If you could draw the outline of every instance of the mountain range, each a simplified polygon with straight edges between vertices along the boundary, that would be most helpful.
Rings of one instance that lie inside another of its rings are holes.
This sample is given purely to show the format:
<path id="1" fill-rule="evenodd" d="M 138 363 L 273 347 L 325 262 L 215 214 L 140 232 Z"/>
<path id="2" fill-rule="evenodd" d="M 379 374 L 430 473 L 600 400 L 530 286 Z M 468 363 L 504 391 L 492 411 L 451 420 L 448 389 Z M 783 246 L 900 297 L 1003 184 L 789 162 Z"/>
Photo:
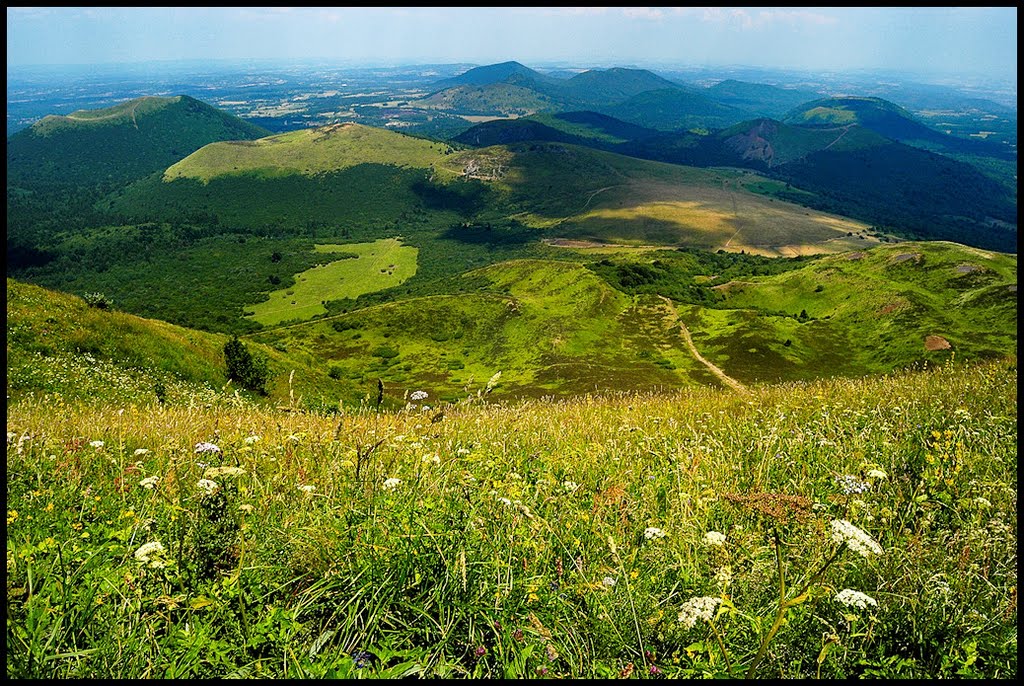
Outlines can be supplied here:
<path id="1" fill-rule="evenodd" d="M 422 99 L 433 106 L 479 112 L 520 108 L 522 116 L 482 122 L 444 141 L 351 122 L 273 134 L 190 97 L 144 97 L 104 109 L 46 118 L 8 140 L 8 292 L 23 282 L 79 295 L 100 293 L 119 310 L 212 334 L 241 334 L 266 351 L 279 373 L 290 364 L 312 371 L 335 400 L 355 397 L 376 377 L 393 393 L 419 385 L 444 395 L 502 370 L 506 393 L 535 395 L 723 383 L 705 363 L 710 355 L 727 378 L 742 384 L 884 371 L 945 356 L 994 357 L 1016 350 L 1016 193 L 998 173 L 1009 151 L 932 130 L 896 104 L 874 97 L 821 98 L 800 90 L 726 80 L 704 90 L 637 69 L 594 70 L 556 79 L 512 62 L 478 68 L 440 82 Z M 139 360 L 83 335 L 62 340 L 64 352 L 94 350 L 125 365 Z M 36 321 L 20 355 L 55 349 Z"/>

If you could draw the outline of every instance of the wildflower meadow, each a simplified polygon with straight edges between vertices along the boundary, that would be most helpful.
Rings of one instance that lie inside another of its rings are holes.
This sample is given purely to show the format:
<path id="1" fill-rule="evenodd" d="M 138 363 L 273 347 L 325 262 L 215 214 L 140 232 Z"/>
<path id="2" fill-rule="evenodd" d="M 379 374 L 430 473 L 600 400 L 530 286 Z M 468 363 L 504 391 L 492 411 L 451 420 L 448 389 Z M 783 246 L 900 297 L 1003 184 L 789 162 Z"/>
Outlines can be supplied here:
<path id="1" fill-rule="evenodd" d="M 287 412 L 230 396 L 122 405 L 28 396 L 7 409 L 7 676 L 13 678 L 306 678 L 310 677 L 667 678 L 1008 678 L 1016 677 L 1017 373 L 1014 360 L 915 369 L 876 377 L 651 394 L 487 403 L 481 397 L 385 412 L 373 405 L 333 413 Z"/>

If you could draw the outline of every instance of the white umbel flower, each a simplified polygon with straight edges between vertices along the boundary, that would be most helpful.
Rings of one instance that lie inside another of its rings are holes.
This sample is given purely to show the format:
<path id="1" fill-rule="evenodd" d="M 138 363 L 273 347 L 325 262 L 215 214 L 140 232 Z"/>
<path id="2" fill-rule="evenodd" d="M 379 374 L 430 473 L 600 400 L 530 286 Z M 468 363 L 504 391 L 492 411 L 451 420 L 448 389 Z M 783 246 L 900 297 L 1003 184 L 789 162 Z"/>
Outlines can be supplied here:
<path id="1" fill-rule="evenodd" d="M 724 546 L 726 540 L 726 536 L 720 532 L 716 531 L 708 531 L 703 538 L 706 545 L 719 547 Z"/>
<path id="2" fill-rule="evenodd" d="M 155 476 L 150 476 L 143 479 L 139 482 L 140 486 L 148 490 L 151 490 L 155 488 L 159 481 L 159 477 L 154 475 Z"/>
<path id="3" fill-rule="evenodd" d="M 869 606 L 878 606 L 875 599 L 861 592 L 849 588 L 841 590 L 835 597 L 835 600 L 847 606 L 861 609 L 865 609 Z"/>
<path id="4" fill-rule="evenodd" d="M 703 597 L 694 597 L 684 603 L 678 616 L 678 620 L 687 629 L 692 628 L 699 620 L 706 621 L 711 621 L 719 604 L 723 601 L 719 598 L 705 596 Z"/>
<path id="5" fill-rule="evenodd" d="M 644 532 L 645 539 L 650 540 L 659 539 L 665 537 L 666 533 L 662 529 L 655 527 L 647 527 Z"/>
<path id="6" fill-rule="evenodd" d="M 223 466 L 219 467 L 211 467 L 205 470 L 204 477 L 208 479 L 213 479 L 219 477 L 224 477 L 231 478 L 240 476 L 246 474 L 246 470 L 240 467 L 228 466 Z"/>
<path id="7" fill-rule="evenodd" d="M 158 541 L 151 541 L 143 545 L 135 551 L 134 556 L 136 560 L 145 565 L 155 568 L 161 568 L 166 566 L 166 562 L 161 558 L 165 550 L 164 546 Z"/>
<path id="8" fill-rule="evenodd" d="M 840 519 L 831 521 L 832 539 L 839 543 L 845 543 L 854 551 L 866 558 L 872 554 L 881 555 L 883 551 L 879 544 L 869 535 L 848 521 Z"/>
<path id="9" fill-rule="evenodd" d="M 392 477 L 384 480 L 383 487 L 387 490 L 392 490 L 398 487 L 401 483 L 401 479 L 396 477 Z"/>

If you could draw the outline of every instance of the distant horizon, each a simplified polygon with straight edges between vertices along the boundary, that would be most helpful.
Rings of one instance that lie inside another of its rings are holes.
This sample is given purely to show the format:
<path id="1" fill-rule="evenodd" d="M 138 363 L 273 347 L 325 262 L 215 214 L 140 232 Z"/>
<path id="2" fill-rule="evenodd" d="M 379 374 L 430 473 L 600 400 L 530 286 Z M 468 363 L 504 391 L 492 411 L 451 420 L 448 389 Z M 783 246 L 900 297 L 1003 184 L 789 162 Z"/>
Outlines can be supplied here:
<path id="1" fill-rule="evenodd" d="M 7 7 L 7 69 L 110 67 L 182 62 L 314 62 L 364 68 L 456 64 L 486 65 L 510 61 L 537 66 L 615 67 L 691 69 L 739 68 L 822 73 L 887 72 L 943 78 L 988 78 L 1016 83 L 1016 7 L 848 8 L 554 8 L 532 7 L 506 8 L 309 8 L 221 7 L 217 8 Z"/>

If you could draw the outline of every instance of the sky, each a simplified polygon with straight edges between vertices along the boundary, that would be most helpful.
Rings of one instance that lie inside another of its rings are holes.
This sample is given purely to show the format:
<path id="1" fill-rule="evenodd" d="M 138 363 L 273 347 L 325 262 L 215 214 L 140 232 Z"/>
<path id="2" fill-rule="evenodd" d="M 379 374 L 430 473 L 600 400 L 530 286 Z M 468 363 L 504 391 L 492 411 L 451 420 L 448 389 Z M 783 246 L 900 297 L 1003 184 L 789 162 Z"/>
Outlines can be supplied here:
<path id="1" fill-rule="evenodd" d="M 7 7 L 7 68 L 30 65 L 127 63 L 179 59 L 316 59 L 348 64 L 385 65 L 440 63 L 488 64 L 514 59 L 531 67 L 558 62 L 587 66 L 662 64 L 683 67 L 731 65 L 819 71 L 828 70 L 882 69 L 935 75 L 984 75 L 1016 82 L 1017 44 L 1017 7 L 844 8 L 840 7 L 723 7 L 701 8 L 606 7 L 332 8 L 215 7 L 211 8 Z"/>

